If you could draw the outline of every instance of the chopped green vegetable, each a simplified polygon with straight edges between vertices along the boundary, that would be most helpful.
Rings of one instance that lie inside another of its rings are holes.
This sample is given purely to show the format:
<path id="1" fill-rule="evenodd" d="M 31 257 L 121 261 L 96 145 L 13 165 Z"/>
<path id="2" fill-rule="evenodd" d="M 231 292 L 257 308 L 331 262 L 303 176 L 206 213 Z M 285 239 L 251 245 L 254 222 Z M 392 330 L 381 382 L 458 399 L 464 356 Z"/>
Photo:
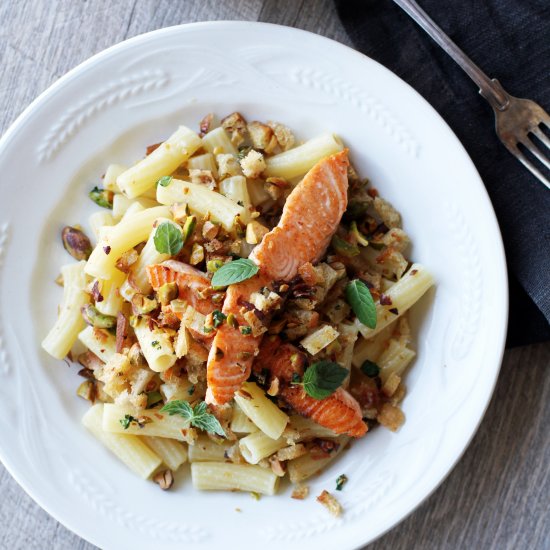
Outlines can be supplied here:
<path id="1" fill-rule="evenodd" d="M 126 430 L 130 427 L 131 423 L 136 422 L 137 424 L 137 419 L 132 416 L 133 415 L 126 414 L 123 419 L 120 419 L 120 422 L 124 429 Z"/>
<path id="2" fill-rule="evenodd" d="M 336 490 L 341 491 L 343 487 L 348 480 L 347 476 L 344 474 L 343 474 L 339 476 L 336 481 Z"/>
<path id="3" fill-rule="evenodd" d="M 212 286 L 218 287 L 222 287 L 241 282 L 254 276 L 258 272 L 259 268 L 252 260 L 246 259 L 239 259 L 226 263 L 215 272 L 212 281 Z"/>
<path id="4" fill-rule="evenodd" d="M 250 335 L 252 332 L 252 328 L 249 326 L 242 326 L 241 325 L 240 330 L 243 335 Z"/>
<path id="5" fill-rule="evenodd" d="M 302 384 L 307 394 L 316 399 L 323 399 L 331 395 L 342 383 L 349 373 L 348 370 L 342 367 L 338 364 L 328 360 L 323 360 L 314 363 L 305 371 Z"/>
<path id="6" fill-rule="evenodd" d="M 88 305 L 82 307 L 81 310 L 82 315 L 86 323 L 94 327 L 107 329 L 115 327 L 117 323 L 116 317 L 102 314 L 97 309 L 97 308 L 90 304 L 86 304 Z"/>
<path id="7" fill-rule="evenodd" d="M 94 201 L 98 205 L 105 208 L 109 209 L 113 209 L 113 199 L 114 193 L 108 190 L 99 188 L 96 186 L 90 191 L 89 195 L 90 199 Z"/>
<path id="8" fill-rule="evenodd" d="M 155 340 L 156 341 L 152 341 L 151 344 L 152 347 L 158 350 L 160 350 L 162 347 L 159 341 Z"/>
<path id="9" fill-rule="evenodd" d="M 360 254 L 360 251 L 357 245 L 353 245 L 340 237 L 336 235 L 334 235 L 331 242 L 332 246 L 337 253 L 343 256 L 351 258 Z"/>
<path id="10" fill-rule="evenodd" d="M 172 222 L 164 222 L 158 226 L 154 236 L 154 242 L 156 250 L 161 253 L 169 254 L 173 256 L 179 253 L 183 247 L 184 241 L 181 230 L 176 227 Z"/>
<path id="11" fill-rule="evenodd" d="M 161 410 L 161 412 L 166 412 L 170 415 L 178 415 L 188 421 L 190 425 L 205 431 L 211 433 L 226 437 L 224 430 L 218 420 L 213 414 L 209 413 L 207 405 L 204 401 L 200 402 L 193 407 L 186 401 L 182 400 L 174 400 L 166 404 Z"/>
<path id="12" fill-rule="evenodd" d="M 166 187 L 172 182 L 173 178 L 172 176 L 163 176 L 157 181 L 157 185 L 159 185 L 163 187 Z"/>
<path id="13" fill-rule="evenodd" d="M 380 370 L 379 366 L 375 363 L 369 360 L 365 360 L 361 366 L 360 369 L 365 375 L 371 378 L 376 378 L 379 374 Z"/>
<path id="14" fill-rule="evenodd" d="M 372 329 L 376 328 L 377 320 L 376 307 L 372 296 L 369 289 L 362 281 L 356 279 L 347 284 L 345 292 L 346 300 L 351 307 L 361 323 Z"/>

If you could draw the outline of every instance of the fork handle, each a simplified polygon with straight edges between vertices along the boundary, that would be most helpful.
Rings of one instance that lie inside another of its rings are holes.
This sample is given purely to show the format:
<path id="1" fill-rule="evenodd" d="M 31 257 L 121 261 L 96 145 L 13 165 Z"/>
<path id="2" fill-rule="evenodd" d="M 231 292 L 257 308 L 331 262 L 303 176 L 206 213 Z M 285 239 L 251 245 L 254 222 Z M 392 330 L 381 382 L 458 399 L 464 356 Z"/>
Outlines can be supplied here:
<path id="1" fill-rule="evenodd" d="M 399 6 L 454 60 L 479 87 L 479 92 L 491 105 L 495 110 L 504 111 L 508 107 L 509 101 L 509 96 L 496 79 L 491 79 L 457 46 L 428 15 L 414 0 L 392 0 Z"/>

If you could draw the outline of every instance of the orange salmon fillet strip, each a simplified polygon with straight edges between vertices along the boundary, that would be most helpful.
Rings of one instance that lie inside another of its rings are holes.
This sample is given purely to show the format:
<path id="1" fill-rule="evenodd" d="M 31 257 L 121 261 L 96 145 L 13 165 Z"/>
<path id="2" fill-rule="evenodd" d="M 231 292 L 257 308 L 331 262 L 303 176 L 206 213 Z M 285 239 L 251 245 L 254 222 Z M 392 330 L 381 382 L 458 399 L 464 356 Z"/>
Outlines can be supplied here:
<path id="1" fill-rule="evenodd" d="M 344 434 L 354 437 L 362 437 L 367 431 L 367 425 L 363 422 L 360 405 L 348 392 L 340 388 L 333 394 L 326 398 L 318 400 L 308 395 L 301 385 L 281 387 L 279 395 L 285 401 L 298 413 L 339 434 Z M 300 352 L 298 348 L 288 343 L 282 343 L 279 337 L 265 338 L 254 365 L 255 372 L 261 372 L 263 368 L 267 369 L 284 383 L 290 383 L 293 374 L 303 375 L 303 362 L 296 360 L 292 360 L 293 356 L 300 357 Z"/>
<path id="2" fill-rule="evenodd" d="M 251 293 L 276 280 L 290 280 L 296 275 L 300 266 L 307 262 L 314 262 L 322 257 L 334 233 L 347 206 L 348 166 L 347 149 L 318 162 L 294 189 L 286 200 L 279 224 L 263 238 L 250 257 L 260 268 L 259 274 L 252 279 L 228 288 L 223 310 L 226 315 L 230 313 L 238 317 L 241 309 L 240 299 L 248 301 Z M 229 327 L 224 323 L 218 330 L 213 342 L 207 365 L 208 392 L 206 398 L 207 402 L 221 405 L 231 400 L 234 394 L 249 377 L 254 356 L 258 353 L 261 337 L 256 338 L 242 334 L 239 330 Z M 243 361 L 243 350 L 247 354 L 252 353 L 252 357 Z"/>

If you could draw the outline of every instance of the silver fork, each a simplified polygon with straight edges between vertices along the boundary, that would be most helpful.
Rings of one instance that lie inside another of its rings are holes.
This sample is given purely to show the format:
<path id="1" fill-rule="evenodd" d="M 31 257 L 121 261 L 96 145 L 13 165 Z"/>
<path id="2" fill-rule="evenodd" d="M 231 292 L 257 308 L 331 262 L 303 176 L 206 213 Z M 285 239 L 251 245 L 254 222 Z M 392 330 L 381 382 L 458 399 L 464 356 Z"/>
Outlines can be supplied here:
<path id="1" fill-rule="evenodd" d="M 497 135 L 508 150 L 535 176 L 550 190 L 550 181 L 532 161 L 519 148 L 520 144 L 550 171 L 550 162 L 547 153 L 543 153 L 530 137 L 531 133 L 543 144 L 545 149 L 550 149 L 550 140 L 542 130 L 541 124 L 550 129 L 550 117 L 541 106 L 531 100 L 513 97 L 505 91 L 497 79 L 490 79 L 441 29 L 414 0 L 393 0 L 453 59 L 480 88 L 479 92 L 489 103 L 495 112 L 495 127 Z"/>

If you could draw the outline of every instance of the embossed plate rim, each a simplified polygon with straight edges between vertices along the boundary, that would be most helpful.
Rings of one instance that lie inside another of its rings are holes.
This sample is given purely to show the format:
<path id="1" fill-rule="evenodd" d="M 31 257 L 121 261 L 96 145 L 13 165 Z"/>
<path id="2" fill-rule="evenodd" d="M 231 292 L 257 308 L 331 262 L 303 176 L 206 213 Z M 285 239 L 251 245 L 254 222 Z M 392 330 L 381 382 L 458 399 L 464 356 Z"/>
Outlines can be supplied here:
<path id="1" fill-rule="evenodd" d="M 369 67 L 377 66 L 377 71 L 383 71 L 402 92 L 405 98 L 408 94 L 414 102 L 426 108 L 427 104 L 415 91 L 385 69 L 357 52 L 331 40 L 298 30 L 275 25 L 244 22 L 211 22 L 186 25 L 164 29 L 133 38 L 96 55 L 67 74 L 35 100 L 16 121 L 0 141 L 0 157 L 10 142 L 24 127 L 29 119 L 45 105 L 47 101 L 62 91 L 64 86 L 98 66 L 110 57 L 153 39 L 170 36 L 187 30 L 212 31 L 223 28 L 230 28 L 245 34 L 249 29 L 262 28 L 262 32 L 276 36 L 281 33 L 296 40 L 303 38 L 318 43 L 320 50 L 324 47 L 329 51 L 338 51 L 344 60 L 348 57 L 353 59 L 353 64 L 363 64 L 367 73 Z M 473 436 L 487 406 L 495 384 L 502 355 L 506 324 L 507 299 L 504 255 L 497 225 L 485 190 L 463 148 L 447 126 L 430 107 L 431 114 L 441 127 L 446 129 L 448 138 L 472 180 L 477 180 L 480 201 L 487 212 L 487 222 L 497 238 L 495 255 L 502 272 L 499 281 L 491 283 L 500 285 L 500 313 L 504 313 L 501 317 L 497 332 L 499 336 L 491 349 L 489 382 L 480 393 L 479 405 L 476 409 L 477 421 L 468 426 L 468 436 L 461 440 L 461 450 L 445 463 L 445 471 L 421 490 L 406 506 L 406 510 L 401 510 L 386 521 L 374 536 L 379 536 L 408 514 L 426 498 L 441 482 L 457 461 Z M 44 508 L 60 521 L 89 540 L 101 546 L 109 545 L 108 539 L 81 527 L 77 522 L 66 520 L 56 503 L 49 501 L 29 483 L 26 473 L 19 471 L 15 465 L 5 458 L 3 450 L 0 445 L 0 456 L 12 474 L 30 495 Z M 367 542 L 365 536 L 355 523 L 346 522 L 342 524 L 336 522 L 333 526 L 340 525 L 342 536 L 341 543 L 347 547 L 356 547 Z M 369 534 L 369 541 L 373 540 L 373 536 Z M 0 294 L 0 309 L 2 307 Z M 4 290 L 0 286 L 0 293 Z"/>

